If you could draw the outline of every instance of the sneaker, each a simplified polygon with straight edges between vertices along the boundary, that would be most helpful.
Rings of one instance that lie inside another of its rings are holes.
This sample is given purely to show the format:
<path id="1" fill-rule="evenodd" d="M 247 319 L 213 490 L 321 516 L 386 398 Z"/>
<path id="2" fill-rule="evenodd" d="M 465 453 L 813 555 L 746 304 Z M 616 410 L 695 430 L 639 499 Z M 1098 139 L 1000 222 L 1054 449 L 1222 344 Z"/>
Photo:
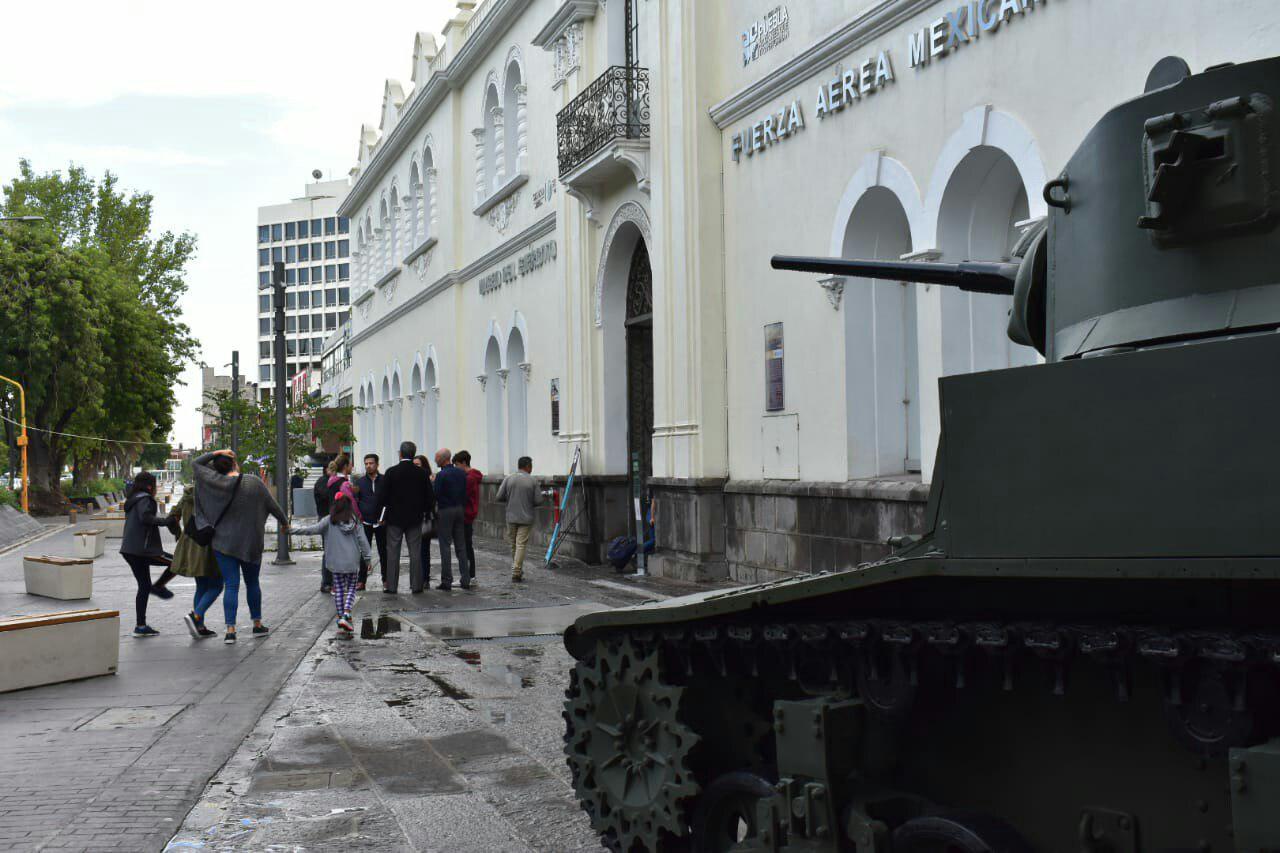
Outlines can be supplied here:
<path id="1" fill-rule="evenodd" d="M 200 638 L 200 625 L 193 610 L 183 616 L 183 621 L 192 637 L 198 639 Z"/>
<path id="2" fill-rule="evenodd" d="M 472 584 L 468 583 L 461 583 L 459 587 L 463 590 L 468 590 L 468 591 L 472 588 Z"/>
<path id="3" fill-rule="evenodd" d="M 452 589 L 452 585 L 439 584 L 436 588 L 437 590 L 444 591 L 449 591 Z"/>
<path id="4" fill-rule="evenodd" d="M 149 626 L 144 625 L 133 628 L 133 636 L 140 638 L 152 637 L 159 634 L 159 632 Z"/>
<path id="5" fill-rule="evenodd" d="M 354 629 L 352 624 L 348 615 L 344 615 L 337 618 L 337 624 L 340 629 L 347 632 L 352 632 Z"/>
<path id="6" fill-rule="evenodd" d="M 198 628 L 198 639 L 207 639 L 216 636 L 216 632 L 208 629 L 201 624 Z"/>
<path id="7" fill-rule="evenodd" d="M 173 599 L 174 593 L 163 586 L 152 586 L 150 593 L 152 595 L 163 600 Z"/>
<path id="8" fill-rule="evenodd" d="M 254 638 L 261 638 L 267 636 L 269 633 L 269 628 L 264 625 L 260 625 L 252 627 L 252 634 Z"/>
<path id="9" fill-rule="evenodd" d="M 228 645 L 236 643 L 236 631 L 228 631 L 224 637 L 224 644 L 228 644 Z"/>
<path id="10" fill-rule="evenodd" d="M 331 586 L 322 585 L 321 590 L 322 594 L 329 594 L 333 591 Z"/>
<path id="11" fill-rule="evenodd" d="M 358 582 L 356 586 L 356 591 L 366 591 L 366 584 L 362 582 Z"/>
<path id="12" fill-rule="evenodd" d="M 523 583 L 523 579 L 522 575 L 513 575 L 511 579 L 511 583 Z"/>

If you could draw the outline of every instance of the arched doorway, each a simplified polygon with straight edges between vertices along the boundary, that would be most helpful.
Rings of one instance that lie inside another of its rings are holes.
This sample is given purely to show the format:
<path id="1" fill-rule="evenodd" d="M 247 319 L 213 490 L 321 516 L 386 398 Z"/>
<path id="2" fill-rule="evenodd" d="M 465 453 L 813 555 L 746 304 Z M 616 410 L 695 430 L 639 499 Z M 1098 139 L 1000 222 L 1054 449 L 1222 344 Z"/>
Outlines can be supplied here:
<path id="1" fill-rule="evenodd" d="M 485 368 L 486 438 L 488 473 L 498 475 L 505 473 L 505 459 L 506 443 L 504 439 L 504 374 L 498 340 L 494 337 L 490 337 L 486 348 L 485 359 Z"/>
<path id="2" fill-rule="evenodd" d="M 652 475 L 652 443 L 654 428 L 653 333 L 653 279 L 647 247 L 642 238 L 637 244 L 631 256 L 626 284 L 625 320 L 626 342 L 627 431 L 628 455 L 632 477 L 640 477 L 640 488 Z"/>
<path id="3" fill-rule="evenodd" d="M 519 366 L 526 362 L 525 348 L 523 338 L 519 329 L 512 328 L 507 348 L 507 358 L 510 372 L 507 380 L 509 456 L 513 467 L 519 458 L 527 454 L 527 408 L 528 386 L 525 371 Z"/>
<path id="4" fill-rule="evenodd" d="M 917 340 L 917 285 L 852 277 L 846 285 L 844 314 L 846 343 L 846 399 L 850 477 L 879 476 L 920 471 L 919 362 Z M 901 201 L 894 192 L 883 186 L 871 186 L 857 202 L 847 223 L 842 251 L 844 257 L 896 261 L 912 250 L 910 225 Z"/>
<path id="5" fill-rule="evenodd" d="M 1028 196 L 1015 162 L 1002 150 L 982 144 L 974 148 L 960 161 L 949 179 L 941 201 L 937 231 L 937 245 L 944 262 L 1007 260 L 1020 234 L 1016 225 L 1029 217 Z M 942 366 L 944 375 L 1005 368 L 1036 363 L 1034 349 L 1010 342 L 1006 334 L 1011 296 L 964 293 L 949 287 L 942 290 Z"/>
<path id="6" fill-rule="evenodd" d="M 428 457 L 433 459 L 436 451 L 442 447 L 439 439 L 438 426 L 438 382 L 435 364 L 434 360 L 427 360 L 425 375 L 425 387 L 424 412 L 425 426 L 424 439 L 425 443 L 424 452 Z"/>
<path id="7" fill-rule="evenodd" d="M 426 451 L 425 434 L 426 430 L 425 421 L 426 398 L 422 370 L 420 364 L 415 363 L 412 369 L 410 388 L 410 407 L 413 422 L 412 439 L 425 454 Z"/>

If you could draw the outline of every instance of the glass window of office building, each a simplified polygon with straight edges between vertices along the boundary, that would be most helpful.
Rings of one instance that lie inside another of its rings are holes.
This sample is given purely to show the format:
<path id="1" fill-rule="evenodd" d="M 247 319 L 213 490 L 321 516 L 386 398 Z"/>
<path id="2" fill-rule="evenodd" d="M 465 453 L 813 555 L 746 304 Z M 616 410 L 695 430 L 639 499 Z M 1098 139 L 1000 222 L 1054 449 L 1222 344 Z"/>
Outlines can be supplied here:
<path id="1" fill-rule="evenodd" d="M 296 223 L 298 238 L 307 238 L 309 235 L 309 220 L 301 220 Z"/>
<path id="2" fill-rule="evenodd" d="M 283 234 L 282 224 L 279 223 L 271 225 L 271 237 L 273 242 L 278 242 L 282 240 Z"/>
<path id="3" fill-rule="evenodd" d="M 260 244 L 269 242 L 269 226 L 265 225 L 260 225 L 258 228 L 258 241 Z"/>

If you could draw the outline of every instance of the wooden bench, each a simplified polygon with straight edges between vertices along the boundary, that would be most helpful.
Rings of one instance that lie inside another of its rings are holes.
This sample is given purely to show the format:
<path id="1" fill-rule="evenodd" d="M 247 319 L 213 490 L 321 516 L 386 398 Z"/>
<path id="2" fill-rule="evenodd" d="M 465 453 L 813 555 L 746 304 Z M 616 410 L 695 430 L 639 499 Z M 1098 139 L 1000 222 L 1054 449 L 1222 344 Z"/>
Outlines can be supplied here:
<path id="1" fill-rule="evenodd" d="M 93 559 L 47 556 L 24 556 L 23 561 L 26 593 L 63 600 L 86 599 L 92 597 Z"/>
<path id="2" fill-rule="evenodd" d="M 116 673 L 118 667 L 120 624 L 118 611 L 104 611 L 95 609 L 53 613 L 36 616 L 21 616 L 0 620 L 0 693 L 42 685 Z"/>
<path id="3" fill-rule="evenodd" d="M 106 529 L 92 529 L 79 531 L 74 534 L 76 543 L 76 557 L 80 558 L 95 559 L 104 555 L 105 551 L 106 535 Z"/>

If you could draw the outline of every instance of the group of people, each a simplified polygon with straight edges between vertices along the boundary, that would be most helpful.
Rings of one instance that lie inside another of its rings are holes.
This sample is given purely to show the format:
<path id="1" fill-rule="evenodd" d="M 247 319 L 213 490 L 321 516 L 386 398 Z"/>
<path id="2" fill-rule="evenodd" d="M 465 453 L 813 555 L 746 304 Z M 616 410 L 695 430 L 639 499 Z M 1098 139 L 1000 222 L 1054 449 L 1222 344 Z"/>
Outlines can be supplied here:
<path id="1" fill-rule="evenodd" d="M 408 553 L 410 592 L 423 593 L 431 583 L 431 538 L 440 541 L 439 591 L 453 589 L 453 559 L 457 560 L 459 586 L 466 591 L 475 585 L 474 525 L 479 515 L 483 474 L 472 466 L 469 452 L 440 449 L 435 455 L 436 470 L 409 440 L 399 447 L 400 461 L 383 474 L 377 453 L 365 454 L 365 476 L 353 479 L 351 460 L 344 454 L 336 458 L 316 484 L 317 524 L 289 529 L 289 520 L 261 478 L 241 475 L 235 456 L 229 449 L 205 454 L 194 460 L 194 482 L 168 516 L 159 515 L 154 475 L 139 472 L 129 489 L 121 551 L 137 582 L 135 637 L 149 637 L 160 633 L 146 623 L 148 599 L 174 597 L 166 584 L 177 574 L 195 579 L 196 588 L 191 610 L 183 617 L 189 631 L 197 640 L 216 636 L 205 624 L 206 614 L 221 594 L 226 625 L 225 642 L 234 644 L 240 584 L 243 578 L 255 638 L 270 632 L 262 620 L 262 594 L 259 580 L 266 518 L 272 516 L 292 535 L 320 535 L 323 545 L 321 588 L 333 597 L 339 631 L 353 632 L 351 615 L 357 592 L 364 589 L 376 553 L 385 595 L 398 593 L 402 550 Z M 507 534 L 512 553 L 512 583 L 523 583 L 523 565 L 537 508 L 545 498 L 532 474 L 532 460 L 526 456 L 518 460 L 518 471 L 503 480 L 495 499 L 506 505 Z M 173 555 L 163 551 L 159 530 L 166 527 L 178 538 Z M 150 580 L 155 565 L 165 568 L 158 580 Z"/>
<path id="2" fill-rule="evenodd" d="M 137 584 L 135 637 L 151 637 L 160 633 L 146 623 L 149 598 L 173 599 L 173 594 L 166 585 L 176 575 L 194 578 L 195 592 L 191 609 L 183 619 L 193 638 L 206 639 L 216 634 L 205 626 L 206 613 L 222 595 L 226 644 L 236 643 L 239 594 L 242 577 L 255 638 L 266 637 L 269 631 L 262 618 L 262 594 L 259 580 L 266 518 L 272 515 L 285 530 L 289 521 L 261 478 L 241 475 L 234 453 L 227 449 L 201 455 L 193 463 L 194 482 L 167 516 L 160 516 L 156 500 L 157 480 L 147 471 L 135 475 L 125 503 L 126 518 L 120 551 L 134 575 Z M 167 528 L 178 538 L 172 555 L 163 550 L 159 529 Z M 151 580 L 151 568 L 159 565 L 165 569 L 156 582 Z"/>

